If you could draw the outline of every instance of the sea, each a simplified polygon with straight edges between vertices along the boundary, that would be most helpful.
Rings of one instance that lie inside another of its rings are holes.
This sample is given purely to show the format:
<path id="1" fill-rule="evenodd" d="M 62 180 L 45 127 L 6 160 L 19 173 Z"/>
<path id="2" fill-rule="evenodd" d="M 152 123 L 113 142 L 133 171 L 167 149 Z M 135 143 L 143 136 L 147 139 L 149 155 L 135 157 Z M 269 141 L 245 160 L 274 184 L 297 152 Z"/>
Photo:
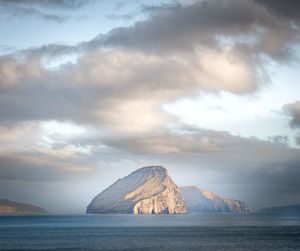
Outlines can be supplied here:
<path id="1" fill-rule="evenodd" d="M 0 250 L 109 250 L 166 250 L 170 251 L 185 250 L 204 250 L 241 251 L 264 250 L 272 251 L 281 250 L 300 250 L 300 216 L 244 214 L 197 214 L 175 215 L 108 215 L 51 215 L 29 216 L 0 216 Z"/>

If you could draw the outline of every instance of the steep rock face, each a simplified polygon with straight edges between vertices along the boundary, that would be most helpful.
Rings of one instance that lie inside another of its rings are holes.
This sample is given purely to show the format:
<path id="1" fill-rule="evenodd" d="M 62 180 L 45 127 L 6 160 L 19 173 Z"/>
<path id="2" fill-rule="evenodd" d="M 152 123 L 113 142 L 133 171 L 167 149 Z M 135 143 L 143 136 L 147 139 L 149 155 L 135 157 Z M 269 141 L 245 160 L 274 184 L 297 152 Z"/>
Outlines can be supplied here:
<path id="1" fill-rule="evenodd" d="M 28 204 L 16 202 L 4 199 L 1 199 L 0 202 L 0 214 L 4 215 L 15 214 L 42 214 L 47 213 L 44 209 L 39 207 Z"/>
<path id="2" fill-rule="evenodd" d="M 230 209 L 231 212 L 242 213 L 250 213 L 251 210 L 250 209 L 243 201 L 232 199 L 224 199 L 225 203 L 227 204 Z"/>
<path id="3" fill-rule="evenodd" d="M 224 199 L 216 194 L 205 190 L 200 189 L 194 186 L 186 186 L 184 187 L 180 187 L 182 195 L 186 203 L 188 210 L 188 212 L 192 213 L 203 212 L 209 212 L 232 213 L 247 213 L 251 211 L 244 202 L 238 200 L 230 199 Z"/>
<path id="4" fill-rule="evenodd" d="M 173 214 L 186 213 L 187 209 L 184 201 L 181 195 L 180 190 L 167 173 L 167 171 L 164 167 L 158 166 L 150 166 L 148 167 L 144 167 L 123 178 L 118 180 L 94 198 L 87 208 L 87 213 L 123 213 L 146 214 Z"/>

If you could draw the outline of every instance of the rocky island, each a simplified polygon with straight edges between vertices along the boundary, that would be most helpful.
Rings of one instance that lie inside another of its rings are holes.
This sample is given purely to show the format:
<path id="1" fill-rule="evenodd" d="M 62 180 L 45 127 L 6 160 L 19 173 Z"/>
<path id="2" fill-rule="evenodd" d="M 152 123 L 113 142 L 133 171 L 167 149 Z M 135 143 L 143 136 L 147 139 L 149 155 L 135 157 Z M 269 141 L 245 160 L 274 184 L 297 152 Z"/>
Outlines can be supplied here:
<path id="1" fill-rule="evenodd" d="M 118 180 L 94 198 L 87 208 L 87 213 L 106 213 L 151 214 L 179 214 L 187 212 L 187 208 L 181 194 L 180 190 L 168 174 L 166 168 L 159 166 L 148 166 L 137 170 L 125 177 Z"/>
<path id="2" fill-rule="evenodd" d="M 33 205 L 12 201 L 5 199 L 0 199 L 0 215 L 24 215 L 39 214 L 43 214 L 47 213 L 45 209 Z"/>
<path id="3" fill-rule="evenodd" d="M 92 214 L 106 214 L 104 213 L 117 214 L 176 214 L 208 212 L 231 213 L 247 213 L 251 211 L 244 202 L 238 200 L 228 199 L 224 199 L 215 194 L 205 190 L 201 190 L 196 187 L 191 186 L 187 187 L 179 187 L 175 184 L 165 168 L 161 166 L 148 166 L 139 169 L 133 172 L 129 175 L 123 178 L 118 180 L 94 198 L 88 206 L 86 212 Z"/>

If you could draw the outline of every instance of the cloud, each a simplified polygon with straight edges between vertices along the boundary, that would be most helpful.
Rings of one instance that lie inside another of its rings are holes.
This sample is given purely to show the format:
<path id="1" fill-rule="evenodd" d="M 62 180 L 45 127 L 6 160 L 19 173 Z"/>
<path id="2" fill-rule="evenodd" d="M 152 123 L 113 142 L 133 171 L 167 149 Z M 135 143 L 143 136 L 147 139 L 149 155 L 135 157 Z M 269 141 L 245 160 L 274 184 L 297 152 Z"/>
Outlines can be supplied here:
<path id="1" fill-rule="evenodd" d="M 285 135 L 275 135 L 277 136 L 269 137 L 269 141 L 273 142 L 274 143 L 286 145 L 288 145 L 289 141 L 289 137 Z"/>
<path id="2" fill-rule="evenodd" d="M 4 87 L 7 86 L 12 86 L 18 84 L 23 84 L 29 81 L 32 83 L 36 80 L 39 80 L 45 74 L 45 70 L 41 67 L 40 59 L 36 58 L 26 59 L 25 62 L 19 62 L 15 59 L 8 56 L 2 56 L 0 59 L 0 74 L 1 78 L 0 82 L 0 86 Z"/>
<path id="3" fill-rule="evenodd" d="M 37 6 L 45 8 L 61 8 L 72 9 L 81 7 L 93 1 L 89 0 L 45 0 L 41 1 L 37 0 L 0 0 L 0 4 L 12 5 L 21 6 L 19 5 L 26 6 Z"/>
<path id="4" fill-rule="evenodd" d="M 149 130 L 164 124 L 168 120 L 168 116 L 162 109 L 162 105 L 182 97 L 195 94 L 200 91 L 209 92 L 216 92 L 223 90 L 235 93 L 252 92 L 256 87 L 257 81 L 256 69 L 237 55 L 228 50 L 221 53 L 216 53 L 212 51 L 203 51 L 201 55 L 163 56 L 147 54 L 125 50 L 110 50 L 83 54 L 74 64 L 68 63 L 55 70 L 47 69 L 43 66 L 42 59 L 37 57 L 28 57 L 24 59 L 13 58 L 9 56 L 0 58 L 0 87 L 2 91 L 0 95 L 1 108 L 0 109 L 2 123 L 15 123 L 19 121 L 52 119 L 57 120 L 69 120 L 84 124 L 93 123 L 110 126 L 114 128 L 125 128 Z"/>
<path id="5" fill-rule="evenodd" d="M 287 0 L 288 1 L 272 0 L 255 0 L 259 3 L 263 5 L 270 10 L 280 17 L 284 17 L 290 19 L 294 19 L 295 21 L 299 21 L 300 17 L 299 11 L 300 5 L 299 1 Z"/>
<path id="6" fill-rule="evenodd" d="M 67 21 L 72 17 L 62 13 L 57 10 L 66 10 L 64 11 L 76 10 L 92 2 L 88 0 L 78 0 L 74 1 L 64 0 L 53 0 L 55 1 L 48 0 L 44 1 L 32 0 L 27 1 L 23 0 L 0 0 L 1 7 L 0 8 L 0 13 L 3 15 L 7 15 L 14 18 L 26 17 L 30 17 L 30 16 L 39 18 L 48 21 L 56 22 L 61 23 Z"/>
<path id="7" fill-rule="evenodd" d="M 75 161 L 70 158 L 68 160 L 56 158 L 52 155 L 39 153 L 32 153 L 30 154 L 25 154 L 16 157 L 14 154 L 10 155 L 0 156 L 0 162 L 2 166 L 0 176 L 0 180 L 10 180 L 35 181 L 60 181 L 70 179 L 74 180 L 82 178 L 84 174 L 88 175 L 92 170 L 91 165 L 87 166 L 82 163 L 77 159 Z"/>
<path id="8" fill-rule="evenodd" d="M 300 101 L 296 101 L 293 103 L 287 104 L 283 107 L 285 111 L 291 118 L 290 122 L 290 126 L 293 128 L 299 128 L 300 126 Z"/>
<path id="9" fill-rule="evenodd" d="M 290 44 L 299 40 L 298 30 L 299 26 L 298 22 L 292 24 L 287 20 L 279 18 L 271 11 L 255 1 L 197 1 L 192 4 L 186 5 L 177 5 L 165 7 L 165 5 L 159 6 L 152 10 L 152 15 L 144 21 L 136 22 L 134 26 L 114 29 L 108 34 L 104 40 L 104 44 L 108 46 L 116 46 L 124 48 L 138 49 L 149 52 L 157 52 L 162 53 L 178 51 L 187 51 L 196 50 L 199 48 L 207 47 L 216 49 L 222 46 L 223 42 L 222 38 L 228 38 L 235 47 L 251 55 L 256 55 L 262 53 L 278 60 L 289 55 L 290 48 Z M 103 36 L 100 36 L 99 43 L 103 43 Z M 251 42 L 247 38 L 252 37 Z"/>
<path id="10" fill-rule="evenodd" d="M 90 41 L 84 42 L 77 46 L 70 47 L 53 45 L 41 48 L 37 51 L 50 54 L 53 50 L 62 52 L 71 50 L 76 51 L 87 51 L 103 48 L 136 50 L 145 53 L 160 54 L 158 55 L 170 53 L 178 55 L 190 53 L 201 52 L 201 50 L 210 50 L 221 51 L 228 46 L 237 54 L 244 57 L 244 60 L 250 63 L 256 64 L 262 67 L 266 56 L 272 60 L 278 61 L 294 59 L 295 55 L 293 51 L 294 46 L 299 42 L 299 19 L 294 19 L 292 15 L 282 18 L 260 1 L 244 1 L 224 0 L 218 1 L 215 0 L 211 1 L 194 1 L 185 4 L 177 3 L 175 4 L 147 5 L 142 6 L 141 12 L 146 14 L 145 18 L 128 27 L 121 27 L 113 29 L 106 34 L 100 34 Z"/>
<path id="11" fill-rule="evenodd" d="M 8 11 L 10 12 L 10 15 L 15 16 L 21 17 L 34 16 L 45 20 L 50 21 L 61 23 L 69 19 L 70 17 L 65 15 L 61 15 L 53 14 L 46 13 L 40 10 L 32 8 L 20 7 L 16 7 Z M 5 10 L 5 14 L 9 14 L 7 10 Z"/>
<path id="12" fill-rule="evenodd" d="M 36 182 L 50 182 L 66 180 L 68 179 L 75 180 L 79 178 L 83 175 L 87 175 L 92 172 L 94 167 L 92 163 L 87 163 L 87 159 L 83 158 L 86 153 L 81 149 L 68 143 L 75 137 L 85 133 L 83 129 L 70 123 L 59 123 L 52 121 L 48 122 L 37 122 L 28 122 L 20 123 L 12 127 L 0 126 L 0 135 L 1 139 L 0 148 L 0 167 L 1 165 L 0 179 L 4 180 Z"/>
<path id="13" fill-rule="evenodd" d="M 289 123 L 290 127 L 294 129 L 299 130 L 300 126 L 300 101 L 296 101 L 293 103 L 285 104 L 283 107 L 283 109 L 288 116 L 290 117 L 290 121 Z M 299 131 L 295 138 L 296 144 L 299 145 L 300 145 L 300 134 Z"/>
<path id="14" fill-rule="evenodd" d="M 0 45 L 0 53 L 2 54 L 6 54 L 11 53 L 15 51 L 18 51 L 18 48 L 14 46 L 4 45 Z"/>
<path id="15" fill-rule="evenodd" d="M 296 140 L 296 144 L 300 146 L 300 134 L 297 134 L 299 135 L 295 138 Z"/>
<path id="16" fill-rule="evenodd" d="M 132 135 L 134 136 L 127 136 L 119 138 L 115 138 L 104 140 L 104 143 L 112 147 L 119 148 L 135 153 L 148 154 L 156 154 L 160 155 L 167 154 L 194 154 L 219 151 L 218 150 L 220 147 L 218 139 L 213 135 L 191 134 L 178 134 L 170 132 L 163 130 L 159 131 L 141 134 L 140 136 Z"/>

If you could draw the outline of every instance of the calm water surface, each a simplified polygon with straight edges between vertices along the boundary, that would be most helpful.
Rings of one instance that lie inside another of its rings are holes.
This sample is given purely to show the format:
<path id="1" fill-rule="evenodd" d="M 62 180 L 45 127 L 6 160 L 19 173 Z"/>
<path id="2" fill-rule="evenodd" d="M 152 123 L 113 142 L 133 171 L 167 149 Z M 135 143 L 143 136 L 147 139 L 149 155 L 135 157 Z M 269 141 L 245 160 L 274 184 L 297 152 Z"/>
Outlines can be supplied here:
<path id="1" fill-rule="evenodd" d="M 106 215 L 38 216 L 0 216 L 0 250 L 171 250 L 271 250 L 300 250 L 300 217 L 274 215 L 270 216 L 262 215 L 229 215 L 207 214 L 194 214 L 190 215 Z"/>

